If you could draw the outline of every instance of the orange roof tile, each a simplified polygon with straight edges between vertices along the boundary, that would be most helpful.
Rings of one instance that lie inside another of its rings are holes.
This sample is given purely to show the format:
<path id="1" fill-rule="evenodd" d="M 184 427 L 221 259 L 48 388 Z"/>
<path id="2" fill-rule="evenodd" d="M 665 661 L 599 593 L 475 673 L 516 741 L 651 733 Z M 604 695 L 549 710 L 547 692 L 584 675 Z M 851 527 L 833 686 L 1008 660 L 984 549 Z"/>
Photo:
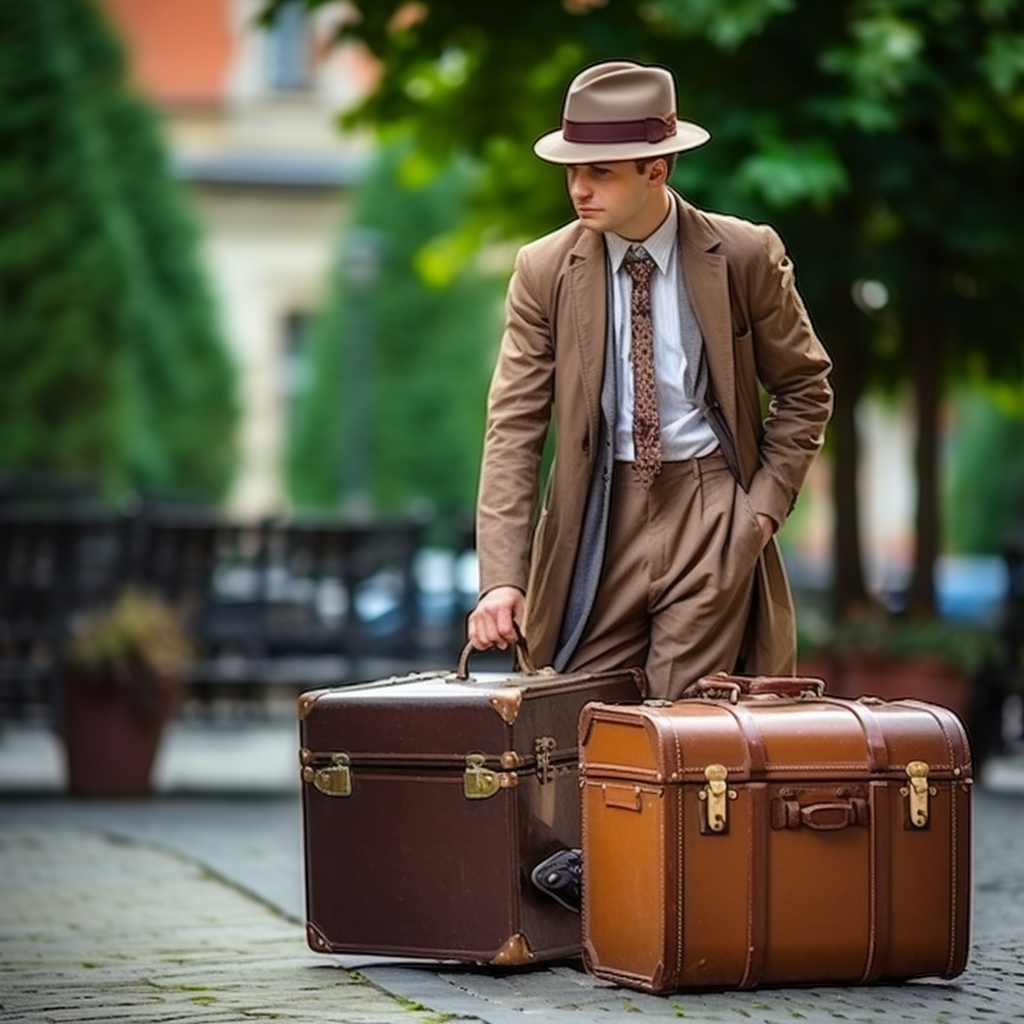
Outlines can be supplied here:
<path id="1" fill-rule="evenodd" d="M 108 12 L 113 26 L 125 42 L 133 81 L 141 91 L 154 101 L 167 104 L 205 104 L 220 101 L 225 91 L 234 42 L 231 33 L 229 0 L 101 0 L 101 4 Z"/>

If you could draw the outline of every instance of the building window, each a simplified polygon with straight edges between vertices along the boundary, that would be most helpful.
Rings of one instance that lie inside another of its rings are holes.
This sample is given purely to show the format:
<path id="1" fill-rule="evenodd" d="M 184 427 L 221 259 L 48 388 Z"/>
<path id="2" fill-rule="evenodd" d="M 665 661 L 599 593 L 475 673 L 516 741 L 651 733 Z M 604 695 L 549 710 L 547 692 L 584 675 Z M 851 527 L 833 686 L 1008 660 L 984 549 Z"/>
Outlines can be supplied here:
<path id="1" fill-rule="evenodd" d="M 283 341 L 280 374 L 282 400 L 285 407 L 289 429 L 294 429 L 298 408 L 309 384 L 310 372 L 308 347 L 307 342 L 311 317 L 307 312 L 292 311 L 285 315 L 282 326 Z"/>
<path id="2" fill-rule="evenodd" d="M 279 8 L 273 22 L 267 30 L 267 66 L 268 84 L 273 91 L 292 92 L 308 89 L 311 83 L 311 51 L 309 31 L 304 5 L 298 0 L 291 0 Z"/>

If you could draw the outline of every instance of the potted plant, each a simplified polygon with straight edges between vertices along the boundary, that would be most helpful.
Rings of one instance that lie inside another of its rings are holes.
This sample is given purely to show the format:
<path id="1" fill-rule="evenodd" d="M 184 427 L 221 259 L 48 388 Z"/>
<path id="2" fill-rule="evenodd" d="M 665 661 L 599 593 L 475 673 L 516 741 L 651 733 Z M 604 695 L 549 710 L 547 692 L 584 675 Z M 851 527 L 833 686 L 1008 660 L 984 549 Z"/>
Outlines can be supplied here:
<path id="1" fill-rule="evenodd" d="M 887 699 L 907 698 L 924 700 L 948 706 L 966 720 L 970 718 L 972 707 L 972 680 L 995 645 L 992 631 L 981 627 L 943 620 L 915 621 L 887 615 L 880 615 L 834 627 L 826 638 L 818 638 L 817 653 L 827 666 L 829 692 L 835 695 L 853 697 L 869 695 Z"/>
<path id="2" fill-rule="evenodd" d="M 68 790 L 75 795 L 108 796 L 138 796 L 150 793 L 153 766 L 165 726 L 178 709 L 193 651 L 183 616 L 164 600 L 131 586 L 121 591 L 109 605 L 81 615 L 72 627 L 63 662 L 62 736 L 65 748 Z"/>

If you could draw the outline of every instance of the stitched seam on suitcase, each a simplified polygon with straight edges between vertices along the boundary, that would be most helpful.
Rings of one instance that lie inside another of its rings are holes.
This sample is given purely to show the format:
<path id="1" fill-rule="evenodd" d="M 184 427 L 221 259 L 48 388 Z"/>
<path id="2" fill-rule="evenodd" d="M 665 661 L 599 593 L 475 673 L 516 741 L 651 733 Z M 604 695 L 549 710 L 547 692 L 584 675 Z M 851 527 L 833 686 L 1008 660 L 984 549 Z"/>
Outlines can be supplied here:
<path id="1" fill-rule="evenodd" d="M 685 829 L 684 806 L 684 787 L 677 784 L 677 819 L 675 826 L 678 842 L 676 870 L 677 874 L 677 909 L 676 913 L 677 943 L 675 973 L 673 984 L 675 988 L 679 988 L 683 982 L 684 934 L 685 893 L 684 888 L 685 869 L 684 860 L 684 837 Z M 677 731 L 674 735 L 676 751 L 676 772 L 682 763 L 683 757 L 679 734 Z"/>
<path id="2" fill-rule="evenodd" d="M 876 980 L 889 965 L 889 953 L 891 934 L 891 910 L 890 906 L 891 884 L 889 848 L 890 839 L 888 806 L 885 813 L 879 809 L 883 798 L 888 805 L 890 787 L 888 783 L 873 783 L 870 790 L 869 881 L 869 940 L 865 966 L 860 980 L 862 984 Z"/>
<path id="3" fill-rule="evenodd" d="M 958 917 L 960 911 L 958 899 L 958 880 L 960 867 L 958 855 L 959 839 L 958 803 L 956 791 L 957 779 L 952 778 L 949 785 L 950 811 L 950 908 L 947 964 L 945 973 L 947 977 L 953 975 L 957 949 L 956 937 Z M 937 713 L 933 708 L 922 702 L 921 706 L 928 712 L 935 721 L 946 743 L 951 764 L 955 759 L 954 745 L 945 727 L 942 715 Z"/>
<path id="4" fill-rule="evenodd" d="M 782 772 L 803 772 L 833 776 L 854 773 L 860 775 L 864 772 L 865 766 L 862 762 L 858 763 L 821 765 L 804 763 L 796 764 L 785 764 L 769 763 L 766 770 L 771 773 Z M 905 777 L 906 764 L 893 764 L 885 774 L 899 778 Z M 938 763 L 929 765 L 932 773 L 953 771 L 955 766 L 951 764 Z"/>
<path id="5" fill-rule="evenodd" d="M 805 762 L 790 764 L 770 762 L 766 765 L 765 771 L 771 773 L 783 772 L 825 774 L 829 776 L 844 775 L 855 773 L 859 776 L 865 772 L 865 763 L 861 762 L 833 762 L 825 764 L 812 764 Z M 703 778 L 704 767 L 682 767 L 679 774 L 698 778 Z M 930 768 L 935 772 L 952 772 L 957 765 L 951 762 L 930 764 Z M 743 777 L 747 767 L 743 765 L 726 765 L 730 778 Z M 906 765 L 895 763 L 890 766 L 885 774 L 897 777 L 904 777 Z M 627 773 L 623 770 L 622 776 L 627 778 Z M 604 766 L 596 765 L 594 771 Z M 651 772 L 652 777 L 657 773 Z"/>
<path id="6" fill-rule="evenodd" d="M 946 744 L 949 761 L 949 766 L 931 766 L 952 771 L 954 775 L 949 781 L 950 815 L 950 904 L 947 963 L 944 977 L 951 977 L 956 975 L 957 945 L 956 941 L 958 920 L 961 910 L 958 895 L 958 884 L 961 867 L 958 854 L 960 842 L 959 804 L 956 791 L 959 781 L 955 774 L 956 764 L 956 747 L 945 726 L 945 716 L 950 713 L 944 709 L 940 711 L 927 702 L 907 700 L 901 702 L 927 712 L 935 721 Z"/>
<path id="7" fill-rule="evenodd" d="M 831 777 L 854 774 L 862 776 L 865 770 L 865 764 L 862 760 L 855 762 L 834 762 L 819 764 L 805 762 L 793 763 L 768 762 L 765 767 L 766 772 L 773 775 L 780 772 L 804 773 L 817 775 L 824 774 Z M 689 766 L 679 769 L 680 776 L 691 776 L 695 778 L 703 778 L 704 766 Z M 905 774 L 906 764 L 894 763 L 883 774 L 901 779 Z M 740 764 L 724 766 L 728 769 L 730 778 L 743 778 L 747 767 Z M 929 764 L 933 772 L 951 772 L 956 768 L 955 762 Z M 601 771 L 605 774 L 612 775 L 613 771 L 601 765 L 593 765 L 591 771 Z M 634 778 L 636 774 L 637 769 L 621 770 L 622 777 Z M 651 771 L 650 776 L 655 779 L 657 773 Z"/>
<path id="8" fill-rule="evenodd" d="M 754 987 L 762 980 L 767 930 L 767 910 L 764 904 L 767 889 L 766 856 L 757 856 L 756 839 L 760 830 L 767 838 L 767 815 L 764 811 L 763 788 L 751 785 L 747 787 L 748 807 L 748 838 L 747 956 L 743 975 L 738 986 L 743 989 Z M 765 776 L 769 769 L 764 738 L 754 715 L 745 706 L 725 706 L 725 710 L 731 715 L 747 748 L 749 759 L 749 772 L 752 777 Z"/>

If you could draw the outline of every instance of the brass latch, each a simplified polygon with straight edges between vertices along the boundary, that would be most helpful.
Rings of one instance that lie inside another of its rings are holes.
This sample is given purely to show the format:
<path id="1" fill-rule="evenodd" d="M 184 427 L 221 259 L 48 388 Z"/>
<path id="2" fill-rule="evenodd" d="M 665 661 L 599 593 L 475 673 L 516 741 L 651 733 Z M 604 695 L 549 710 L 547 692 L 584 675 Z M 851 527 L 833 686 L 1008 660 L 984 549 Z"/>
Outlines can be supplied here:
<path id="1" fill-rule="evenodd" d="M 934 794 L 938 791 L 928 783 L 929 765 L 922 761 L 912 761 L 907 764 L 906 771 L 909 781 L 909 786 L 901 788 L 901 794 L 908 797 L 910 825 L 917 828 L 926 828 L 929 818 L 929 796 Z"/>
<path id="2" fill-rule="evenodd" d="M 471 753 L 465 757 L 466 766 L 463 777 L 464 798 L 471 800 L 485 799 L 494 795 L 501 787 L 501 782 L 499 774 L 484 767 L 485 763 L 485 755 L 481 753 Z"/>
<path id="3" fill-rule="evenodd" d="M 727 829 L 727 801 L 731 799 L 735 800 L 737 795 L 735 790 L 729 789 L 727 785 L 728 769 L 722 764 L 711 764 L 706 767 L 704 774 L 707 784 L 698 794 L 699 798 L 704 804 L 706 830 L 715 833 L 724 833 Z"/>
<path id="4" fill-rule="evenodd" d="M 351 795 L 352 789 L 352 779 L 349 755 L 344 753 L 332 754 L 330 766 L 315 768 L 309 765 L 304 766 L 302 772 L 303 781 L 311 784 L 320 792 L 326 795 L 336 797 L 347 797 Z"/>
<path id="5" fill-rule="evenodd" d="M 537 773 L 538 782 L 543 785 L 554 780 L 555 773 L 551 763 L 551 756 L 556 746 L 556 738 L 549 736 L 541 736 L 534 739 L 534 749 L 536 757 Z"/>

